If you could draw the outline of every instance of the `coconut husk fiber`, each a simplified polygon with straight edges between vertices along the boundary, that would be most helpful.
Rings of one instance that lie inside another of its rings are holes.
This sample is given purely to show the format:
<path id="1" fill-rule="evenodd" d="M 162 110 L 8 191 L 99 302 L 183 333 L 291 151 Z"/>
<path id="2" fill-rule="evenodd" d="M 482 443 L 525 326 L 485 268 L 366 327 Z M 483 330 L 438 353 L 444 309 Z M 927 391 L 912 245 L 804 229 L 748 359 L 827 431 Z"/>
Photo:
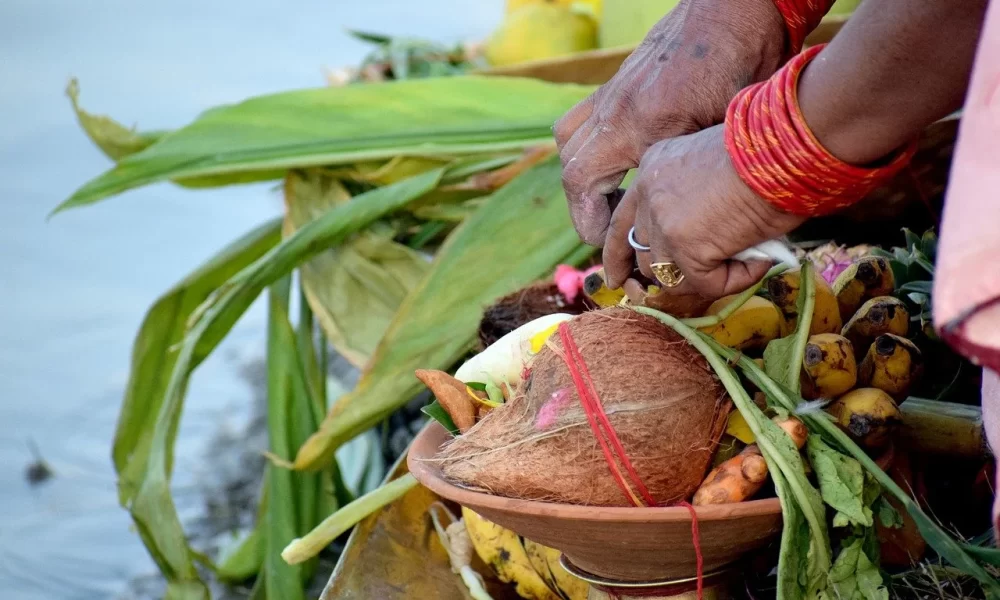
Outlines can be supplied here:
<path id="1" fill-rule="evenodd" d="M 690 498 L 705 476 L 725 426 L 732 403 L 702 355 L 668 327 L 653 318 L 628 309 L 616 307 L 582 314 L 569 321 L 567 325 L 591 376 L 596 393 L 636 472 L 658 505 L 669 505 Z M 561 355 L 564 349 L 558 332 L 530 363 L 528 376 L 507 403 L 489 413 L 469 431 L 450 442 L 439 455 L 444 475 L 458 484 L 506 497 L 594 506 L 628 506 L 633 505 L 614 479 L 582 406 L 571 375 Z"/>
<path id="2" fill-rule="evenodd" d="M 479 337 L 481 349 L 487 347 L 505 335 L 531 321 L 544 316 L 557 313 L 579 314 L 588 309 L 584 294 L 580 294 L 570 303 L 562 294 L 555 283 L 548 281 L 540 281 L 499 299 L 485 310 L 479 326 Z"/>

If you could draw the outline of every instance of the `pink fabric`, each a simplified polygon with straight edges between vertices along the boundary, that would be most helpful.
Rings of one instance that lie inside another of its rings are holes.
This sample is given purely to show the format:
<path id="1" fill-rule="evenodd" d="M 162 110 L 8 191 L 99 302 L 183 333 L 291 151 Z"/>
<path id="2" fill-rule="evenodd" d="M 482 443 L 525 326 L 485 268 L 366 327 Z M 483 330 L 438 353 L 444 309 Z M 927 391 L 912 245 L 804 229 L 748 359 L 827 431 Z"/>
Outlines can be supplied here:
<path id="1" fill-rule="evenodd" d="M 934 293 L 934 323 L 938 331 L 955 349 L 975 362 L 994 369 L 984 373 L 982 396 L 984 426 L 995 455 L 1000 455 L 1000 384 L 995 371 L 1000 370 L 1000 1 L 993 1 L 988 8 L 964 109 L 946 200 L 937 259 Z M 1000 531 L 1000 503 L 994 502 L 994 520 Z"/>

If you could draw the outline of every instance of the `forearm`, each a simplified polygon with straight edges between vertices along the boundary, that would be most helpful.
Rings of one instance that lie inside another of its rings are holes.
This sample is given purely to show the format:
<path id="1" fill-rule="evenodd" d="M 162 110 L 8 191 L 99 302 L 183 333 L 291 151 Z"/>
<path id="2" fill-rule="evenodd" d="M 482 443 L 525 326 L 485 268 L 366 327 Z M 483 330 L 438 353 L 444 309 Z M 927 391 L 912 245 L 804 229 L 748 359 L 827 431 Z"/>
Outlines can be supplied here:
<path id="1" fill-rule="evenodd" d="M 868 164 L 889 154 L 917 136 L 925 126 L 961 107 L 970 73 L 988 0 L 865 0 L 839 35 L 807 67 L 800 80 L 798 95 L 803 116 L 819 142 L 836 157 L 851 164 Z"/>

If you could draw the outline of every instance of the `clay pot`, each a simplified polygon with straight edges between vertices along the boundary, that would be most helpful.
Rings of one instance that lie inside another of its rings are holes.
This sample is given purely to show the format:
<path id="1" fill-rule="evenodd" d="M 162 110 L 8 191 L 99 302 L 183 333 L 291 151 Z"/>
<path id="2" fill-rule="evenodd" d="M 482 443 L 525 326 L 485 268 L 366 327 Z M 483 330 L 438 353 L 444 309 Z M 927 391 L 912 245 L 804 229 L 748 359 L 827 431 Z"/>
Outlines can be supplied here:
<path id="1" fill-rule="evenodd" d="M 408 453 L 408 468 L 420 483 L 442 497 L 468 507 L 487 519 L 541 544 L 560 550 L 574 566 L 593 575 L 623 582 L 644 582 L 686 578 L 696 575 L 696 558 L 692 540 L 691 515 L 685 507 L 640 508 L 624 507 L 593 507 L 512 499 L 464 489 L 445 480 L 435 456 L 450 436 L 438 423 L 432 421 L 415 439 Z M 782 522 L 780 504 L 777 497 L 732 504 L 696 507 L 705 574 L 717 571 L 735 562 L 747 553 L 762 547 L 781 533 Z"/>

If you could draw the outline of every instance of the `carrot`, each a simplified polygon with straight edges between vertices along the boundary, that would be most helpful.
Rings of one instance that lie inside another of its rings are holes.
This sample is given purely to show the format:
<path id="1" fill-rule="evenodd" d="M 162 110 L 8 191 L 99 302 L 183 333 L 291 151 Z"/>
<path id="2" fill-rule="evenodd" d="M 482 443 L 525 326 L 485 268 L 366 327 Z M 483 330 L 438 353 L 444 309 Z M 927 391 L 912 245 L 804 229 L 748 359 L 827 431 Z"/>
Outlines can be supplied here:
<path id="1" fill-rule="evenodd" d="M 429 388 L 443 408 L 449 415 L 462 434 L 476 424 L 477 409 L 468 393 L 466 384 L 443 371 L 419 369 L 415 371 L 416 377 Z"/>
<path id="2" fill-rule="evenodd" d="M 768 467 L 756 443 L 749 445 L 739 454 L 721 464 L 710 472 L 696 492 L 692 501 L 692 505 L 710 505 L 742 502 L 754 496 L 767 480 Z M 791 438 L 798 448 L 802 448 L 808 435 L 808 431 L 804 424 L 797 419 L 790 417 L 786 419 L 773 419 Z"/>

